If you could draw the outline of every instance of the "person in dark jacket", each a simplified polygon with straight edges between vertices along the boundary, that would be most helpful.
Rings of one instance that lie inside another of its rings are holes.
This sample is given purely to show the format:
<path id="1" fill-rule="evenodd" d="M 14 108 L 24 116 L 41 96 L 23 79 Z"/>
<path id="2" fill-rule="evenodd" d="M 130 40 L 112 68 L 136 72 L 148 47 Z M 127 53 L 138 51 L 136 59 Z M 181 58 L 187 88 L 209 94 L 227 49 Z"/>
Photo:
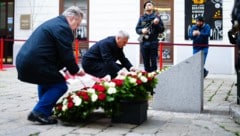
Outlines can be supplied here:
<path id="1" fill-rule="evenodd" d="M 36 29 L 24 44 L 21 48 L 17 55 L 16 60 L 16 66 L 18 74 L 18 79 L 24 82 L 32 83 L 38 85 L 38 96 L 39 100 L 29 115 L 27 119 L 34 122 L 36 121 L 42 124 L 56 124 L 57 120 L 51 116 L 53 108 L 58 99 L 68 90 L 67 85 L 64 77 L 59 71 L 65 67 L 71 75 L 77 74 L 80 76 L 84 75 L 84 71 L 80 70 L 78 64 L 76 64 L 73 52 L 72 45 L 74 38 L 73 32 L 80 24 L 82 20 L 83 16 L 83 12 L 78 7 L 72 6 L 64 11 L 62 15 L 49 20 L 45 22 Z"/>
<path id="2" fill-rule="evenodd" d="M 163 33 L 164 31 L 164 26 L 162 21 L 160 17 L 156 15 L 157 14 L 153 11 L 154 7 L 153 3 L 152 1 L 148 1 L 144 3 L 144 6 L 145 14 L 139 18 L 137 25 L 135 29 L 137 34 L 141 35 L 140 36 L 138 40 L 139 40 L 140 44 L 140 49 L 143 60 L 144 67 L 145 71 L 150 72 L 157 70 L 157 66 L 158 48 L 158 43 L 159 39 L 158 38 L 159 34 Z"/>
<path id="3" fill-rule="evenodd" d="M 240 67 L 239 65 L 240 65 L 239 61 L 240 61 L 238 58 L 239 58 L 240 54 L 238 53 L 240 48 L 239 49 L 240 43 L 240 33 L 239 35 L 240 27 L 239 25 L 240 21 L 240 0 L 235 0 L 234 3 L 232 10 L 231 17 L 232 27 L 230 33 L 231 31 L 231 35 L 237 36 L 232 39 L 233 41 L 230 43 L 235 44 L 236 44 L 235 49 L 235 69 L 237 74 L 239 72 L 237 72 Z"/>
<path id="4" fill-rule="evenodd" d="M 205 23 L 204 18 L 203 16 L 198 16 L 196 19 L 196 25 L 193 25 L 190 30 L 189 35 L 189 36 L 193 41 L 193 54 L 198 53 L 196 52 L 203 51 L 204 53 L 204 64 L 205 64 L 208 52 L 209 47 L 208 42 L 209 44 L 210 31 L 210 27 L 209 25 Z M 204 69 L 204 79 L 208 74 L 208 69 L 207 71 L 205 67 Z"/>
<path id="5" fill-rule="evenodd" d="M 235 84 L 237 87 L 237 104 L 240 104 L 240 50 L 239 52 L 240 48 L 240 24 L 239 26 L 240 22 L 240 0 L 235 0 L 234 3 L 232 10 L 231 18 L 232 20 L 231 19 L 232 25 L 232 30 L 231 30 L 234 34 L 235 32 L 236 37 L 237 37 L 234 42 L 236 44 L 235 47 L 235 68 L 237 76 L 237 83 Z"/>
<path id="6" fill-rule="evenodd" d="M 115 78 L 122 68 L 126 68 L 128 70 L 136 70 L 130 62 L 125 56 L 124 51 L 123 53 L 123 48 L 126 44 L 127 43 L 129 38 L 129 34 L 127 32 L 123 31 L 119 31 L 117 35 L 115 36 L 110 36 L 97 42 L 97 43 L 90 47 L 88 51 L 85 53 L 82 59 L 82 66 L 85 72 L 89 74 L 99 78 L 103 78 L 110 74 L 111 78 Z M 117 61 L 121 62 L 120 63 L 120 64 L 116 62 Z"/>

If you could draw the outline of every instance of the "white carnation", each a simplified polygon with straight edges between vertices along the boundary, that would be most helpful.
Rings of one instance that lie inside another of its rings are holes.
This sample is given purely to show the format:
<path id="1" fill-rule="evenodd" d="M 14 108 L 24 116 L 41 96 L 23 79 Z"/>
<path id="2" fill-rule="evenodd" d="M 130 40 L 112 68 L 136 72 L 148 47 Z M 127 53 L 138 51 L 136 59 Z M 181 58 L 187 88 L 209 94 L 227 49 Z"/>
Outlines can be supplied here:
<path id="1" fill-rule="evenodd" d="M 79 106 L 82 102 L 82 99 L 79 99 L 81 98 L 75 95 L 73 98 L 73 101 L 75 106 Z"/>
<path id="2" fill-rule="evenodd" d="M 62 106 L 62 111 L 66 111 L 67 109 L 67 104 L 66 104 Z"/>
<path id="3" fill-rule="evenodd" d="M 149 80 L 144 76 L 141 76 L 140 79 L 143 83 L 145 83 Z"/>
<path id="4" fill-rule="evenodd" d="M 98 98 L 98 97 L 94 92 L 91 96 L 92 103 L 93 102 L 95 102 Z"/>
<path id="5" fill-rule="evenodd" d="M 117 79 L 124 80 L 126 76 L 124 75 L 119 75 L 114 79 Z"/>
<path id="6" fill-rule="evenodd" d="M 63 101 L 63 105 L 67 105 L 68 101 L 69 100 L 65 99 Z"/>
<path id="7" fill-rule="evenodd" d="M 95 93 L 95 89 L 92 88 L 88 88 L 87 91 L 89 93 Z"/>
<path id="8" fill-rule="evenodd" d="M 116 84 L 113 82 L 104 82 L 104 86 L 109 87 L 115 87 Z"/>
<path id="9" fill-rule="evenodd" d="M 129 77 L 129 80 L 131 84 L 136 84 L 137 80 L 136 78 Z"/>
<path id="10" fill-rule="evenodd" d="M 142 76 L 142 72 L 139 72 L 137 76 L 140 77 Z"/>
<path id="11" fill-rule="evenodd" d="M 110 87 L 109 89 L 108 87 L 107 93 L 110 94 L 115 94 L 117 92 L 116 88 L 112 87 Z"/>

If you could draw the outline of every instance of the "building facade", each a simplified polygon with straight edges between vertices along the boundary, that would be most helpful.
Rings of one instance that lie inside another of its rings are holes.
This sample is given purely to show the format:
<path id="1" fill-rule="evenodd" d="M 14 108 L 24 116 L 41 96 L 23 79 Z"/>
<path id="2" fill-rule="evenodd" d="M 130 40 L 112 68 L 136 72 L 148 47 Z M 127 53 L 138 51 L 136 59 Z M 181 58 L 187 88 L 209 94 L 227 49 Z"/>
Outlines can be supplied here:
<path id="1" fill-rule="evenodd" d="M 115 35 L 120 30 L 126 30 L 130 33 L 129 45 L 124 50 L 127 56 L 136 67 L 141 63 L 140 50 L 138 40 L 138 36 L 135 31 L 135 27 L 137 23 L 139 16 L 143 14 L 143 3 L 147 0 L 63 0 L 0 0 L 0 17 L 2 21 L 0 31 L 0 37 L 14 39 L 14 42 L 5 42 L 5 44 L 10 44 L 5 49 L 9 53 L 5 53 L 5 63 L 11 63 L 15 64 L 14 60 L 19 49 L 24 42 L 39 25 L 45 21 L 61 14 L 63 10 L 72 5 L 78 6 L 86 13 L 82 24 L 76 32 L 76 36 L 80 41 L 80 53 L 82 54 L 95 42 L 110 35 Z M 230 0 L 221 1 L 223 0 L 154 0 L 156 13 L 159 14 L 164 22 L 166 29 L 163 35 L 158 38 L 164 43 L 168 43 L 163 49 L 163 57 L 165 65 L 174 65 L 179 63 L 187 58 L 192 56 L 192 47 L 188 46 L 193 42 L 186 37 L 187 31 L 192 22 L 194 24 L 194 17 L 201 14 L 207 17 L 205 21 L 213 26 L 211 33 L 211 39 L 209 43 L 215 45 L 219 45 L 219 47 L 210 47 L 208 57 L 206 63 L 206 67 L 211 73 L 226 74 L 234 74 L 234 51 L 233 47 L 220 46 L 223 45 L 229 45 L 227 37 L 227 31 L 231 28 L 230 15 L 233 4 L 234 1 Z"/>

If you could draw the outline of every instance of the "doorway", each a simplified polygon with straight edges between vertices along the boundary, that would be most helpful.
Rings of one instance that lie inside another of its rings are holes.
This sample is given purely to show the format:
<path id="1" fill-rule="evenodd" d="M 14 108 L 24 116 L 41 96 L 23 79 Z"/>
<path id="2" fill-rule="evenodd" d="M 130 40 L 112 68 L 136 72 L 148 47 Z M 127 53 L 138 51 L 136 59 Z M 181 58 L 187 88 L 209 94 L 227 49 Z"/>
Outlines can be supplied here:
<path id="1" fill-rule="evenodd" d="M 14 30 L 14 0 L 0 0 L 0 20 L 1 18 L 0 27 L 0 38 L 3 38 L 4 40 L 3 61 L 3 63 L 6 64 L 12 64 L 13 60 L 13 48 Z"/>

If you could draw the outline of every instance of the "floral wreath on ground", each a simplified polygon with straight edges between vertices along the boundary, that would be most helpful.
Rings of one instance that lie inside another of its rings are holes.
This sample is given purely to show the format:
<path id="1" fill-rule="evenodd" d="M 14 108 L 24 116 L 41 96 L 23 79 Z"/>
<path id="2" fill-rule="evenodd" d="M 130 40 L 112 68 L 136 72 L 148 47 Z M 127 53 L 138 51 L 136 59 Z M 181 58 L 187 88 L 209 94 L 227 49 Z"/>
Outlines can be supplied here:
<path id="1" fill-rule="evenodd" d="M 156 76 L 163 71 L 157 70 L 158 71 L 150 72 L 139 71 L 133 72 L 127 72 L 118 76 L 110 81 L 105 81 L 97 82 L 91 87 L 86 87 L 79 90 L 68 93 L 66 97 L 64 97 L 55 105 L 54 110 L 54 114 L 61 120 L 65 121 L 84 120 L 88 118 L 94 111 L 96 109 L 102 108 L 104 112 L 107 116 L 111 117 L 113 112 L 118 106 L 119 100 L 126 100 L 137 101 L 148 100 L 154 93 L 152 88 L 155 88 L 158 81 Z"/>

